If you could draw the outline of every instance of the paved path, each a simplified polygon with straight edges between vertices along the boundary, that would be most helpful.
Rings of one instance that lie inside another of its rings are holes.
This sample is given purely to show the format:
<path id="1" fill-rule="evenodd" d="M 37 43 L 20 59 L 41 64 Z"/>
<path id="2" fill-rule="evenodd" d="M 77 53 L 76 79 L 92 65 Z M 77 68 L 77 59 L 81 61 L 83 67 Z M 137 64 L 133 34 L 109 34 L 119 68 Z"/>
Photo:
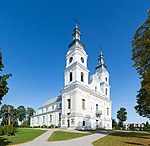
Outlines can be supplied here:
<path id="1" fill-rule="evenodd" d="M 97 133 L 90 135 L 74 139 L 70 140 L 62 141 L 52 142 L 48 142 L 47 140 L 54 130 L 49 130 L 37 138 L 30 142 L 18 145 L 19 146 L 92 146 L 92 142 L 109 134 L 110 132 Z"/>

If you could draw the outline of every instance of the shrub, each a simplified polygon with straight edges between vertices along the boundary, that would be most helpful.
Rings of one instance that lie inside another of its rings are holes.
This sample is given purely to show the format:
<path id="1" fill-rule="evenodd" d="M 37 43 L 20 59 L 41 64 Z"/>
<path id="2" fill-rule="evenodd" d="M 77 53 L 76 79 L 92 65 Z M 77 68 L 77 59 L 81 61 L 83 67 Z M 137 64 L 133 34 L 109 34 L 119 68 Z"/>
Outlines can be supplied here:
<path id="1" fill-rule="evenodd" d="M 14 122 L 13 120 L 13 127 L 19 127 L 18 123 L 19 122 L 15 120 Z"/>
<path id="2" fill-rule="evenodd" d="M 7 125 L 4 125 L 3 129 L 4 133 L 4 135 L 7 135 Z"/>
<path id="3" fill-rule="evenodd" d="M 24 121 L 21 126 L 21 127 L 25 128 L 29 128 L 30 126 L 28 122 L 29 121 Z"/>
<path id="4" fill-rule="evenodd" d="M 40 126 L 33 126 L 33 128 L 40 128 Z"/>
<path id="5" fill-rule="evenodd" d="M 47 128 L 47 126 L 46 125 L 42 125 L 41 128 Z"/>
<path id="6" fill-rule="evenodd" d="M 10 135 L 14 135 L 14 129 L 12 125 L 8 125 L 7 128 L 7 134 Z"/>
<path id="7" fill-rule="evenodd" d="M 4 131 L 2 126 L 0 126 L 0 136 L 4 134 Z"/>
<path id="8" fill-rule="evenodd" d="M 53 124 L 52 123 L 51 128 L 55 128 L 55 125 Z"/>

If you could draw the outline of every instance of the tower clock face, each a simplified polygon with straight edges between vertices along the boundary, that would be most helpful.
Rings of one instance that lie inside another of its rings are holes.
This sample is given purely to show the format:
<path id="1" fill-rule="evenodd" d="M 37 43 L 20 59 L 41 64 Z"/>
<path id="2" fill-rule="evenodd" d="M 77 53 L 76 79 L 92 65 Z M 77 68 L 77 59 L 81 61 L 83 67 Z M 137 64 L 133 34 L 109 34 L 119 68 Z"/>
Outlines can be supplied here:
<path id="1" fill-rule="evenodd" d="M 69 62 L 70 63 L 73 61 L 73 57 L 70 57 Z"/>
<path id="2" fill-rule="evenodd" d="M 81 62 L 84 63 L 84 59 L 85 58 L 81 57 Z"/>

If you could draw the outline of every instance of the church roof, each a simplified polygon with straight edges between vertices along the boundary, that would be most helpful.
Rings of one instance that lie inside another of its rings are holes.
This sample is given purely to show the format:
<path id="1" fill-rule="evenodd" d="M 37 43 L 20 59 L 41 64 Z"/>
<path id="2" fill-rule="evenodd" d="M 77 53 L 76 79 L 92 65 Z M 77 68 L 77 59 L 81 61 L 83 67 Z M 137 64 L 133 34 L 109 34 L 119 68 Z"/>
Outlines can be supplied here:
<path id="1" fill-rule="evenodd" d="M 61 101 L 62 97 L 60 94 L 59 96 L 57 96 L 53 98 L 50 99 L 42 105 L 42 107 L 45 106 L 52 104 L 56 102 Z"/>

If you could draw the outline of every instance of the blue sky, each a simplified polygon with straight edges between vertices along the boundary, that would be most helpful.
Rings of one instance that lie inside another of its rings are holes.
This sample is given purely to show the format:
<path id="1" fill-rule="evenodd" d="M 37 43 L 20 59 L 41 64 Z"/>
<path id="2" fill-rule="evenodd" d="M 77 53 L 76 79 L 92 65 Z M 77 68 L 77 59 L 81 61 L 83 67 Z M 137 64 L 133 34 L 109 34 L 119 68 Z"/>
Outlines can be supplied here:
<path id="1" fill-rule="evenodd" d="M 78 19 L 81 32 L 81 39 L 85 45 L 85 49 L 88 55 L 88 68 L 90 71 L 90 75 L 93 73 L 97 63 L 98 56 L 100 52 L 100 47 L 102 46 L 106 64 L 110 73 L 111 95 L 112 103 L 113 101 L 112 114 L 113 118 L 116 118 L 116 113 L 120 107 L 126 107 L 128 114 L 128 122 L 143 122 L 148 119 L 138 116 L 133 108 L 136 104 L 136 95 L 140 85 L 139 77 L 134 67 L 132 67 L 133 63 L 131 59 L 131 44 L 135 31 L 138 27 L 147 17 L 147 11 L 150 6 L 150 2 L 147 0 L 128 0 L 124 1 L 116 0 L 113 1 L 109 0 L 102 1 L 94 0 L 78 0 L 74 1 L 68 0 L 57 0 L 53 1 L 47 0 L 6 0 L 0 0 L 0 47 L 3 54 L 3 62 L 5 66 L 3 73 L 11 73 L 14 75 L 8 80 L 10 91 L 3 99 L 2 103 L 11 104 L 16 107 L 22 105 L 36 109 L 49 99 L 60 94 L 59 91 L 63 89 L 63 84 L 64 80 L 63 76 L 63 72 L 65 68 L 65 56 L 68 50 L 68 45 L 72 40 L 72 32 L 75 26 L 74 18 Z"/>

